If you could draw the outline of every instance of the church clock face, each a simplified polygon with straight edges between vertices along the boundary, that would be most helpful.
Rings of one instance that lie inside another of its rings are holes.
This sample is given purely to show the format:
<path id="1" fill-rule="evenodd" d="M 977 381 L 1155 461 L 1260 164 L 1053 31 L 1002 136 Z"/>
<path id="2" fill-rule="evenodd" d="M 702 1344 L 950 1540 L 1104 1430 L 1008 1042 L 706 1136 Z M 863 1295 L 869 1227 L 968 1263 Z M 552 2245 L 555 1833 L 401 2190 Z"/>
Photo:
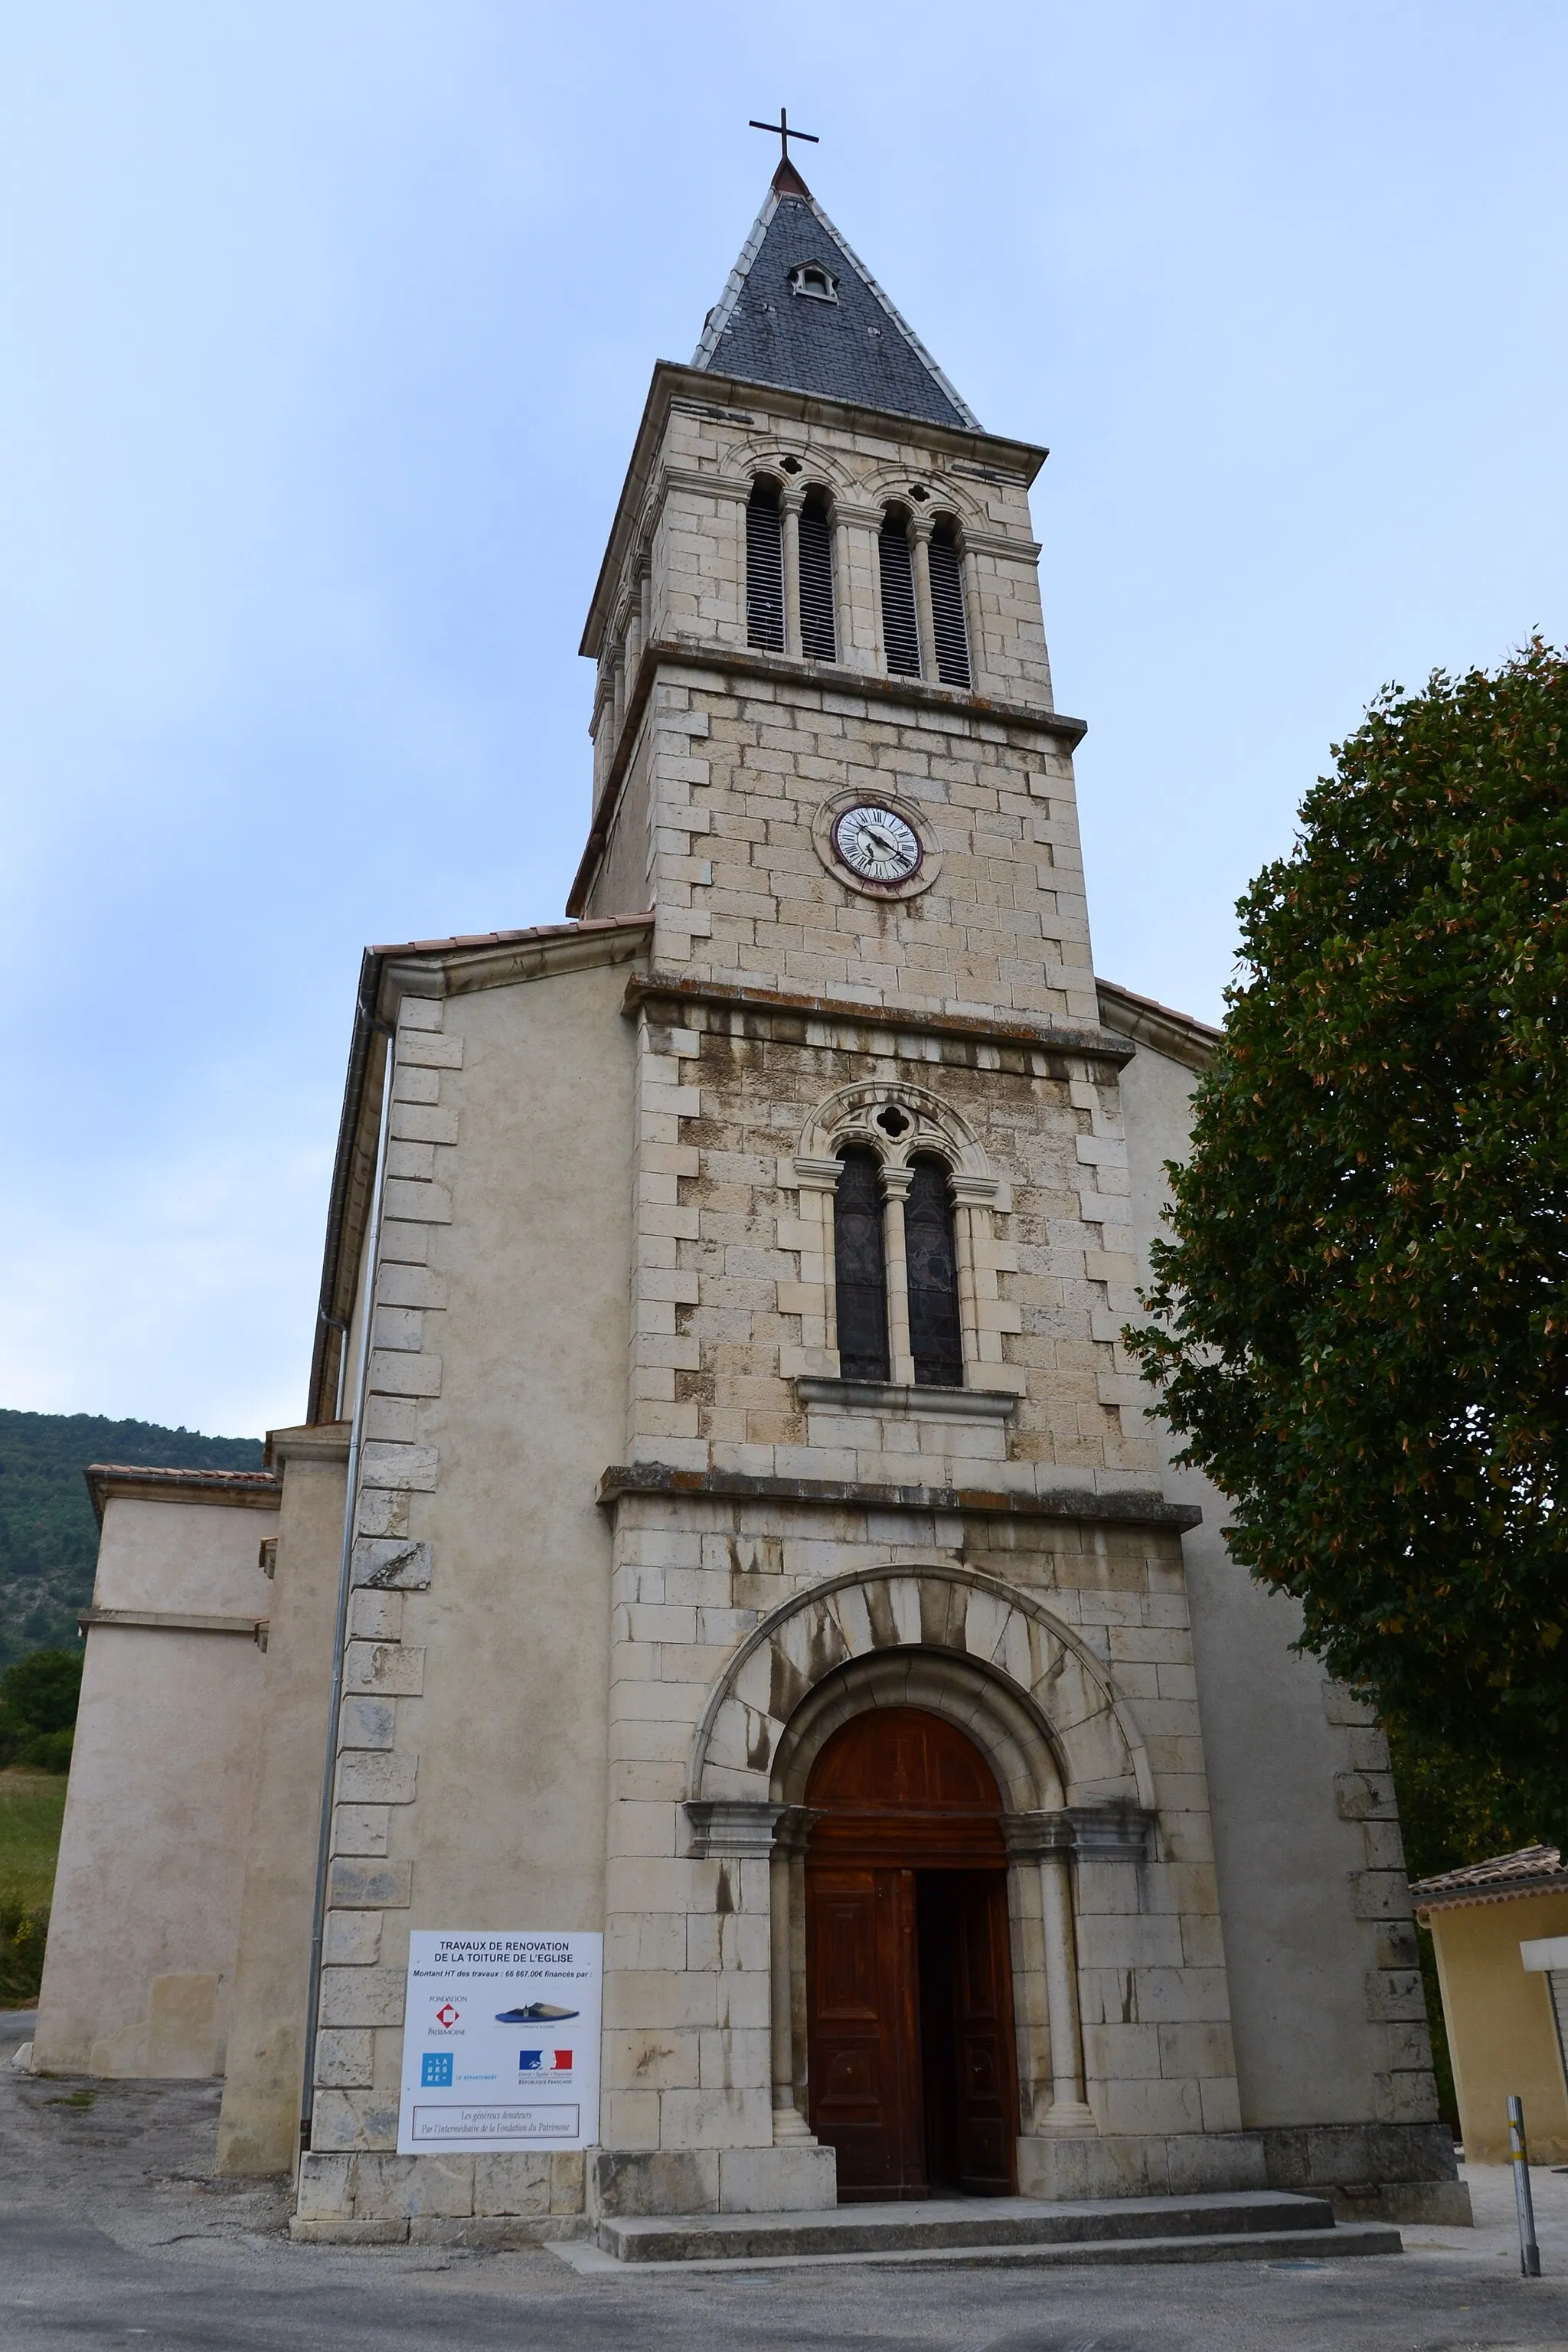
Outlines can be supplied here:
<path id="1" fill-rule="evenodd" d="M 921 865 L 922 853 L 920 839 L 910 824 L 893 811 L 872 802 L 845 809 L 834 824 L 832 837 L 836 856 L 851 873 L 864 882 L 895 887 L 910 879 Z"/>

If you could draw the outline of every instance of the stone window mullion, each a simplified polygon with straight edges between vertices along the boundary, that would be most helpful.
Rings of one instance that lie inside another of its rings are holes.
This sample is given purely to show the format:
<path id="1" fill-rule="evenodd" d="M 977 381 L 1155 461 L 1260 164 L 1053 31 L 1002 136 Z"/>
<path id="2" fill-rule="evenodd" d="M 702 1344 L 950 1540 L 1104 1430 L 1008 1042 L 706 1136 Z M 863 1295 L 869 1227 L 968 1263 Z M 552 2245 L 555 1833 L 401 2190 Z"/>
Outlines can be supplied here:
<path id="1" fill-rule="evenodd" d="M 921 677 L 935 681 L 939 673 L 930 570 L 930 545 L 934 520 L 927 515 L 912 516 L 908 528 L 913 575 Z"/>
<path id="2" fill-rule="evenodd" d="M 853 559 L 849 527 L 837 500 L 830 509 L 829 515 L 833 593 L 838 641 L 837 657 L 841 665 L 853 662 L 855 645 Z"/>
<path id="3" fill-rule="evenodd" d="M 966 536 L 961 534 L 958 541 L 965 612 L 966 630 L 972 682 L 974 692 L 984 691 L 982 678 L 984 667 L 981 594 L 978 562 Z"/>
<path id="4" fill-rule="evenodd" d="M 904 1206 L 912 1181 L 912 1171 L 906 1167 L 885 1166 L 882 1172 L 889 1352 L 891 1379 L 895 1385 L 913 1387 L 915 1372 L 910 1339 Z"/>

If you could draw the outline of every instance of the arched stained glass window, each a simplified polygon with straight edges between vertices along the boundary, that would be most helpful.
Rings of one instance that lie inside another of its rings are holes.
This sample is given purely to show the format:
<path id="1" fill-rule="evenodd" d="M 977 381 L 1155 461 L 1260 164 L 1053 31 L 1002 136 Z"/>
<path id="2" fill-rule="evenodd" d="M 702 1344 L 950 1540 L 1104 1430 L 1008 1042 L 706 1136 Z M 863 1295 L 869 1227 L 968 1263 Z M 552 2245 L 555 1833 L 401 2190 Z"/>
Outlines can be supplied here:
<path id="1" fill-rule="evenodd" d="M 845 1379 L 887 1381 L 890 1379 L 883 1205 L 878 1156 L 868 1148 L 850 1146 L 839 1155 L 842 1171 L 836 1188 L 834 1220 L 837 1336 L 841 1374 Z"/>
<path id="2" fill-rule="evenodd" d="M 963 1363 L 958 1292 L 955 1234 L 947 1169 L 939 1159 L 921 1157 L 912 1161 L 912 1181 L 905 1208 L 905 1241 L 911 1351 L 917 1385 L 958 1387 L 963 1385 Z"/>

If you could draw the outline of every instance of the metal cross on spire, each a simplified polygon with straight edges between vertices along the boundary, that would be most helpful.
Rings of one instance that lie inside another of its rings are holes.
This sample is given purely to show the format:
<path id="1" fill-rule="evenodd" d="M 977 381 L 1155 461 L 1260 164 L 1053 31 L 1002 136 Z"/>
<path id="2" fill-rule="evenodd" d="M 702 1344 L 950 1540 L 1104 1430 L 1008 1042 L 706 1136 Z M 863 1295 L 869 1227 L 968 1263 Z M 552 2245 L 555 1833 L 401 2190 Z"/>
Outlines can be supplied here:
<path id="1" fill-rule="evenodd" d="M 786 165 L 789 162 L 788 144 L 791 138 L 812 143 L 821 143 L 818 135 L 792 131 L 788 125 L 787 110 L 781 105 L 780 119 L 777 123 L 765 122 L 752 119 L 748 126 L 777 135 L 781 138 L 782 160 Z"/>

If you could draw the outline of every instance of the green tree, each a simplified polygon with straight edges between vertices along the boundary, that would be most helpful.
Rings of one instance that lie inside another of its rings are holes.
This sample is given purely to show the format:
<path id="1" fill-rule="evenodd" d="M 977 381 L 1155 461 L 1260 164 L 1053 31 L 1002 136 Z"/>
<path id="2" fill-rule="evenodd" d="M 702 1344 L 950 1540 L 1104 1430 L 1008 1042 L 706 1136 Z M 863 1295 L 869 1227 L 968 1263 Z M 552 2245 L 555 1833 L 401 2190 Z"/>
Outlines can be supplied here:
<path id="1" fill-rule="evenodd" d="M 19 1763 L 63 1771 L 68 1768 L 83 1667 L 82 1653 L 40 1649 L 10 1667 L 0 1678 L 0 1764 Z"/>
<path id="2" fill-rule="evenodd" d="M 1508 1811 L 1549 1837 L 1568 1822 L 1568 661 L 1537 639 L 1493 675 L 1435 676 L 1420 696 L 1386 691 L 1305 801 L 1294 853 L 1267 868 L 1240 903 L 1242 978 L 1229 992 L 1224 1041 L 1197 1090 L 1191 1159 L 1172 1171 L 1171 1238 L 1156 1245 L 1149 1323 L 1127 1336 L 1169 1420 L 1233 1503 L 1229 1543 L 1254 1574 L 1302 1603 L 1305 1643 L 1424 1755 L 1446 1748 L 1517 1792 Z"/>

